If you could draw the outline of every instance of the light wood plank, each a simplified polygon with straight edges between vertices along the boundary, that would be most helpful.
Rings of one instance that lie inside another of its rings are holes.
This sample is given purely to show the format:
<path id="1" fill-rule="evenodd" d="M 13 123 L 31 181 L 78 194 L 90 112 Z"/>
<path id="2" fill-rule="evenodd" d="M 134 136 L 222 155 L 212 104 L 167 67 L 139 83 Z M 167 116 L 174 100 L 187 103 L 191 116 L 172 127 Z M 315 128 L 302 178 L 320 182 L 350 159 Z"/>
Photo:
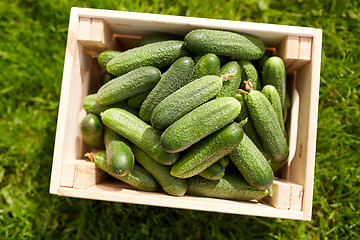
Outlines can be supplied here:
<path id="1" fill-rule="evenodd" d="M 61 180 L 61 184 L 59 184 L 63 187 L 73 187 L 74 178 L 75 172 L 75 165 L 74 161 L 67 161 L 69 162 L 64 162 L 62 165 Z"/>
<path id="2" fill-rule="evenodd" d="M 91 18 L 85 17 L 80 17 L 79 20 L 79 25 L 78 38 L 76 38 L 80 41 L 89 41 L 90 37 L 91 29 Z"/>
<path id="3" fill-rule="evenodd" d="M 78 159 L 75 163 L 75 171 L 73 181 L 73 188 L 81 189 L 85 189 L 95 185 L 103 181 L 107 176 L 107 174 L 96 166 L 95 163 L 85 160 Z"/>
<path id="4" fill-rule="evenodd" d="M 307 63 L 311 61 L 312 41 L 313 38 L 311 37 L 300 37 L 299 40 L 299 58 L 289 66 L 286 70 L 287 72 L 291 72 L 295 71 L 299 69 Z"/>

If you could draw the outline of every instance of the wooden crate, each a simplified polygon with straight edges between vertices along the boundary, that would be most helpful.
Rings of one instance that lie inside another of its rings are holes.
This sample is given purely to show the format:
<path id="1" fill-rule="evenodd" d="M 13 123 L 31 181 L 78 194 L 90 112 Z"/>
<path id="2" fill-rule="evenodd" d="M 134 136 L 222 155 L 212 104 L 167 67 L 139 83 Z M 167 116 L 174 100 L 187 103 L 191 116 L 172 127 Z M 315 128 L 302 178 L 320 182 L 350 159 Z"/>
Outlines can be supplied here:
<path id="1" fill-rule="evenodd" d="M 157 206 L 267 217 L 306 220 L 311 220 L 312 205 L 318 106 L 322 34 L 321 29 L 220 20 L 116 11 L 79 8 L 72 8 L 70 18 L 63 75 L 50 187 L 50 193 L 62 196 L 110 201 Z M 85 113 L 82 107 L 82 101 L 87 94 L 94 93 L 98 89 L 101 70 L 94 56 L 106 49 L 124 50 L 136 46 L 141 36 L 153 32 L 164 32 L 184 35 L 190 31 L 199 28 L 223 29 L 255 35 L 263 41 L 269 50 L 271 49 L 284 60 L 287 69 L 288 91 L 292 99 L 292 110 L 288 124 L 290 153 L 288 164 L 282 168 L 274 183 L 274 195 L 263 200 L 247 202 L 188 196 L 176 197 L 160 192 L 142 192 L 111 178 L 83 156 L 88 150 L 81 140 L 79 124 Z"/>

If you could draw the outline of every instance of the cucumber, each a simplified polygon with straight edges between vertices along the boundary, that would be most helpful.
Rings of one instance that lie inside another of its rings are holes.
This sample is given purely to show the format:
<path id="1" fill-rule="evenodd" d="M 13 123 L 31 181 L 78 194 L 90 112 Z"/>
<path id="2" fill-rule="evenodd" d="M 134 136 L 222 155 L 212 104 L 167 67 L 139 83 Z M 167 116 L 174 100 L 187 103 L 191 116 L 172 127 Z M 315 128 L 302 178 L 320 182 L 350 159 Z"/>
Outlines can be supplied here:
<path id="1" fill-rule="evenodd" d="M 263 190 L 268 188 L 272 184 L 274 179 L 274 175 L 270 165 L 267 160 L 262 153 L 245 133 L 243 138 L 239 145 L 229 154 L 230 159 L 236 166 L 248 183 L 252 186 L 258 189 Z"/>
<path id="2" fill-rule="evenodd" d="M 113 104 L 107 105 L 103 105 L 99 104 L 96 100 L 97 96 L 97 94 L 90 94 L 84 98 L 82 106 L 87 113 L 92 113 L 99 116 L 103 112 L 107 109 L 112 108 L 121 108 L 126 110 L 136 115 L 137 115 L 137 111 L 130 107 L 123 101 L 118 102 Z"/>
<path id="3" fill-rule="evenodd" d="M 173 153 L 179 152 L 189 147 L 194 143 L 199 141 L 210 134 L 222 128 L 234 120 L 239 113 L 241 107 L 239 102 L 235 98 L 227 97 L 213 99 L 196 108 L 169 126 L 162 134 L 160 139 L 161 143 L 165 150 L 165 151 Z"/>
<path id="4" fill-rule="evenodd" d="M 104 140 L 106 152 L 107 160 L 110 166 L 112 171 L 113 171 L 120 176 L 124 176 L 128 174 L 132 170 L 134 165 L 135 159 L 134 155 L 129 145 L 130 143 L 124 138 L 109 128 L 105 126 L 104 131 Z"/>
<path id="5" fill-rule="evenodd" d="M 134 144 L 132 148 L 135 155 L 136 161 L 146 169 L 156 180 L 165 192 L 171 195 L 178 196 L 182 196 L 186 193 L 187 187 L 187 183 L 184 179 L 180 179 L 170 175 L 170 167 L 160 164 L 149 156 L 148 154 Z"/>
<path id="6" fill-rule="evenodd" d="M 108 62 L 116 56 L 122 53 L 120 51 L 108 50 L 107 50 L 100 53 L 98 58 L 98 62 L 101 67 L 102 68 L 106 70 L 106 65 L 107 67 Z"/>
<path id="7" fill-rule="evenodd" d="M 209 167 L 214 163 L 231 152 L 239 144 L 242 139 L 244 133 L 241 127 L 238 123 L 233 122 L 224 127 L 203 139 L 198 142 L 190 147 L 180 158 L 176 163 L 172 166 L 170 174 L 176 177 L 183 178 L 188 178 L 200 173 Z"/>
<path id="8" fill-rule="evenodd" d="M 188 53 L 184 47 L 184 42 L 176 40 L 168 40 L 170 41 L 165 41 L 153 43 L 138 47 L 133 48 L 126 51 L 110 60 L 107 66 L 107 71 L 113 75 L 118 76 L 126 73 L 138 68 L 146 66 L 153 66 L 157 68 L 163 68 L 169 66 L 179 58 L 188 55 Z"/>
<path id="9" fill-rule="evenodd" d="M 224 156 L 224 157 L 218 160 L 218 162 L 224 167 L 222 168 L 226 168 L 229 164 L 229 157 L 228 156 Z"/>
<path id="10" fill-rule="evenodd" d="M 260 139 L 254 127 L 251 119 L 249 115 L 246 103 L 246 94 L 244 93 L 237 93 L 235 97 L 240 103 L 241 105 L 241 110 L 235 121 L 240 123 L 241 122 L 246 119 L 247 119 L 247 123 L 243 126 L 243 129 L 244 131 L 247 135 L 260 150 L 262 150 L 261 140 Z"/>
<path id="11" fill-rule="evenodd" d="M 255 90 L 261 90 L 262 88 L 260 80 L 258 76 L 258 73 L 256 69 L 250 61 L 242 59 L 238 61 L 242 69 L 242 78 L 243 80 L 240 85 L 240 88 L 245 89 L 245 85 L 244 81 L 250 80 Z"/>
<path id="12" fill-rule="evenodd" d="M 270 50 L 265 50 L 265 51 L 264 55 L 260 58 L 256 60 L 253 60 L 252 62 L 258 73 L 259 78 L 261 78 L 262 70 L 263 66 L 267 59 L 268 59 L 273 56 L 273 52 Z"/>
<path id="13" fill-rule="evenodd" d="M 167 97 L 158 104 L 153 111 L 151 118 L 151 122 L 154 127 L 160 129 L 164 129 L 198 106 L 206 102 L 218 94 L 222 86 L 222 78 L 212 75 L 208 75 L 193 81 L 179 89 Z"/>
<path id="14" fill-rule="evenodd" d="M 260 190 L 253 187 L 246 182 L 242 177 L 231 174 L 228 174 L 216 181 L 210 180 L 205 179 L 199 176 L 195 176 L 188 181 L 188 190 L 187 194 L 197 196 L 218 198 L 225 199 L 245 201 L 252 200 L 259 200 L 265 197 L 269 194 L 269 190 Z"/>
<path id="15" fill-rule="evenodd" d="M 116 77 L 111 74 L 105 71 L 101 76 L 100 79 L 101 86 L 105 84 L 115 78 Z"/>
<path id="16" fill-rule="evenodd" d="M 284 122 L 283 119 L 283 110 L 281 105 L 280 98 L 279 94 L 277 90 L 274 86 L 270 85 L 267 85 L 263 87 L 262 92 L 268 99 L 274 109 L 277 116 L 278 121 L 280 125 L 282 132 L 286 135 Z"/>
<path id="17" fill-rule="evenodd" d="M 276 87 L 280 96 L 281 105 L 283 108 L 285 103 L 286 87 L 286 74 L 284 62 L 282 59 L 276 56 L 272 56 L 274 57 L 271 57 L 264 63 L 262 71 L 262 81 L 263 85 L 272 85 Z"/>
<path id="18" fill-rule="evenodd" d="M 83 140 L 88 147 L 98 149 L 104 149 L 104 140 L 103 136 L 104 128 L 103 124 L 98 116 L 94 114 L 88 113 L 82 120 L 80 125 L 81 135 Z"/>
<path id="19" fill-rule="evenodd" d="M 151 92 L 145 100 L 140 109 L 139 114 L 140 118 L 146 122 L 150 122 L 152 113 L 154 109 L 161 101 L 174 92 L 188 83 L 194 67 L 194 61 L 189 57 L 181 57 L 180 59 L 176 60 L 166 72 L 162 75 L 160 80 L 157 85 L 153 88 Z"/>
<path id="20" fill-rule="evenodd" d="M 107 105 L 122 101 L 129 97 L 148 90 L 152 89 L 157 83 L 160 80 L 161 74 L 160 70 L 156 68 L 151 66 L 143 67 L 134 70 L 116 78 L 104 85 L 98 90 L 97 95 L 97 102 L 103 105 Z"/>
<path id="21" fill-rule="evenodd" d="M 161 132 L 146 123 L 142 120 L 136 116 L 130 113 L 125 110 L 116 108 L 108 109 L 102 114 L 102 120 L 104 124 L 142 149 L 148 154 L 155 160 L 161 164 L 166 165 L 170 165 L 177 161 L 179 154 L 175 153 L 169 153 L 165 151 L 161 144 L 160 140 Z"/>
<path id="22" fill-rule="evenodd" d="M 136 164 L 135 164 L 133 168 L 127 175 L 123 176 L 121 176 L 112 170 L 112 168 L 107 162 L 106 152 L 105 151 L 101 151 L 99 152 L 90 156 L 90 157 L 100 169 L 104 171 L 113 177 L 126 183 L 140 190 L 147 191 L 155 191 L 159 190 L 159 186 L 155 179 L 144 169 L 140 166 Z"/>
<path id="23" fill-rule="evenodd" d="M 283 109 L 283 122 L 285 123 L 287 120 L 288 115 L 290 110 L 291 110 L 291 101 L 290 97 L 286 92 L 285 97 L 285 103 Z"/>
<path id="24" fill-rule="evenodd" d="M 183 40 L 183 36 L 167 33 L 158 32 L 154 32 L 143 36 L 142 37 L 139 41 L 139 46 L 143 46 L 149 44 L 159 42 L 171 40 Z"/>
<path id="25" fill-rule="evenodd" d="M 286 159 L 282 161 L 275 161 L 270 159 L 269 161 L 268 159 L 268 162 L 272 169 L 274 173 L 279 170 L 287 163 L 287 159 Z"/>
<path id="26" fill-rule="evenodd" d="M 128 98 L 127 104 L 132 108 L 136 109 L 140 109 L 147 96 L 148 96 L 151 91 L 152 90 L 149 90 L 141 93 L 139 93 Z"/>
<path id="27" fill-rule="evenodd" d="M 285 137 L 282 131 L 275 111 L 270 102 L 267 98 L 262 92 L 255 90 L 250 89 L 250 91 L 247 95 L 246 100 L 247 106 L 254 126 L 260 138 L 263 148 L 264 152 L 269 155 L 270 159 L 277 161 L 281 161 L 287 158 L 289 151 L 287 142 Z"/>
<path id="28" fill-rule="evenodd" d="M 235 97 L 241 81 L 242 79 L 242 70 L 239 65 L 236 61 L 231 61 L 226 64 L 221 68 L 219 72 L 219 76 L 225 76 L 229 74 L 234 74 L 234 76 L 228 77 L 226 79 L 223 83 L 223 85 L 220 91 L 217 95 L 216 97 Z"/>
<path id="29" fill-rule="evenodd" d="M 202 177 L 209 180 L 218 180 L 224 176 L 225 174 L 225 170 L 221 163 L 218 161 L 217 161 L 201 172 L 198 174 Z"/>
<path id="30" fill-rule="evenodd" d="M 263 42 L 257 38 L 253 36 L 246 34 L 220 30 L 197 29 L 190 32 L 186 35 L 184 40 L 186 48 L 190 51 L 195 54 L 202 54 L 213 53 L 219 55 L 242 59 L 252 60 L 260 58 L 265 52 L 265 47 Z"/>
<path id="31" fill-rule="evenodd" d="M 220 66 L 222 66 L 226 64 L 226 63 L 230 61 L 230 58 L 226 56 L 216 56 L 219 58 L 220 62 Z M 195 63 L 195 64 L 205 55 L 195 55 L 193 59 Z"/>
<path id="32" fill-rule="evenodd" d="M 218 57 L 214 54 L 210 53 L 206 54 L 199 59 L 196 64 L 193 70 L 193 72 L 191 76 L 190 81 L 209 75 L 218 75 L 218 73 L 220 69 L 220 61 Z"/>

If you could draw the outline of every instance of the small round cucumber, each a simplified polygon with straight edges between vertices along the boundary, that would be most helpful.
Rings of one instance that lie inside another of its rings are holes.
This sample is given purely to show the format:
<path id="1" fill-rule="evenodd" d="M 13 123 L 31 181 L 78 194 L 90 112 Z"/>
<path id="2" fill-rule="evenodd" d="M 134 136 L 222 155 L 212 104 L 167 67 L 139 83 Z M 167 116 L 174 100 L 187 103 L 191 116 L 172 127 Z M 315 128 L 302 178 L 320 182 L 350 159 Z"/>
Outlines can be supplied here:
<path id="1" fill-rule="evenodd" d="M 243 89 L 245 89 L 245 85 L 244 81 L 250 80 L 253 86 L 253 89 L 257 90 L 261 90 L 262 88 L 260 80 L 258 76 L 258 73 L 256 69 L 253 65 L 249 60 L 240 59 L 238 62 L 242 69 L 242 77 L 243 81 L 241 82 L 240 87 Z"/>
<path id="2" fill-rule="evenodd" d="M 167 33 L 159 32 L 155 32 L 143 36 L 139 41 L 139 46 L 143 46 L 149 44 L 159 42 L 171 40 L 183 40 L 183 36 Z"/>
<path id="3" fill-rule="evenodd" d="M 98 62 L 101 67 L 102 68 L 106 70 L 106 65 L 107 67 L 108 62 L 116 56 L 122 53 L 120 51 L 108 50 L 107 50 L 100 53 L 98 58 Z"/>
<path id="4" fill-rule="evenodd" d="M 149 156 L 148 154 L 141 149 L 135 145 L 133 145 L 132 148 L 135 155 L 136 161 L 153 176 L 165 192 L 171 195 L 178 196 L 182 196 L 186 193 L 187 187 L 186 180 L 177 178 L 171 175 L 170 174 L 170 167 L 160 164 Z"/>
<path id="5" fill-rule="evenodd" d="M 88 113 L 82 120 L 80 125 L 82 138 L 86 145 L 91 148 L 100 149 L 104 149 L 104 140 L 103 136 L 104 128 L 103 124 L 98 116 L 94 114 Z"/>
<path id="6" fill-rule="evenodd" d="M 243 138 L 239 145 L 229 154 L 231 160 L 237 167 L 243 176 L 250 185 L 258 189 L 263 190 L 267 189 L 273 182 L 274 178 L 273 172 L 269 164 L 266 159 L 260 151 L 252 141 L 251 141 L 245 133 Z"/>
<path id="7" fill-rule="evenodd" d="M 126 73 L 131 71 L 140 67 L 149 66 L 153 66 L 157 68 L 162 68 L 170 66 L 174 62 L 178 59 L 178 58 L 189 55 L 185 48 L 183 41 L 173 40 L 168 40 L 170 41 L 165 41 L 148 44 L 138 47 L 133 48 L 126 51 L 110 60 L 107 66 L 107 71 L 115 76 L 119 76 Z"/>
<path id="8" fill-rule="evenodd" d="M 262 71 L 262 81 L 263 85 L 271 85 L 275 86 L 279 93 L 281 102 L 281 106 L 283 107 L 285 103 L 286 87 L 286 74 L 284 62 L 280 57 L 274 56 L 272 57 L 271 57 L 264 63 Z"/>
<path id="9" fill-rule="evenodd" d="M 122 109 L 113 108 L 105 111 L 102 115 L 102 120 L 104 124 L 142 149 L 148 154 L 155 160 L 161 164 L 166 165 L 170 165 L 177 161 L 179 154 L 175 153 L 169 153 L 164 150 L 160 141 L 161 132 L 153 127 L 149 125 L 142 120 L 136 116 Z"/>
<path id="10" fill-rule="evenodd" d="M 150 122 L 152 113 L 154 109 L 161 101 L 174 92 L 188 83 L 194 67 L 194 61 L 189 57 L 182 57 L 174 62 L 166 72 L 162 75 L 160 80 L 156 86 L 152 90 L 143 103 L 140 109 L 139 114 L 140 118 L 146 122 Z"/>
<path id="11" fill-rule="evenodd" d="M 196 143 L 189 148 L 172 167 L 170 174 L 176 177 L 183 178 L 188 178 L 200 173 L 209 167 L 214 163 L 231 152 L 241 141 L 244 133 L 242 129 L 238 123 L 233 122 Z"/>
<path id="12" fill-rule="evenodd" d="M 221 68 L 219 72 L 219 76 L 224 76 L 225 78 L 223 85 L 220 91 L 216 97 L 235 97 L 241 81 L 242 79 L 242 70 L 239 65 L 236 61 L 231 61 L 226 64 Z M 227 77 L 225 77 L 229 75 L 233 75 L 234 76 Z"/>
<path id="13" fill-rule="evenodd" d="M 155 191 L 159 190 L 159 186 L 155 179 L 143 168 L 139 165 L 135 164 L 133 168 L 127 175 L 123 176 L 121 176 L 112 170 L 112 167 L 108 164 L 107 160 L 106 153 L 105 151 L 100 151 L 92 156 L 93 159 L 95 163 L 99 168 L 107 173 L 113 177 L 126 183 L 140 190 L 147 191 Z"/>
<path id="14" fill-rule="evenodd" d="M 197 29 L 190 32 L 186 35 L 184 39 L 186 48 L 190 51 L 195 54 L 202 54 L 213 53 L 219 55 L 243 59 L 252 60 L 260 58 L 265 52 L 265 47 L 263 42 L 257 38 L 253 36 L 246 34 L 220 30 L 201 29 Z"/>
<path id="15" fill-rule="evenodd" d="M 189 83 L 176 91 L 167 97 L 158 104 L 153 111 L 151 118 L 151 122 L 154 127 L 160 129 L 164 129 L 198 106 L 206 102 L 218 94 L 222 86 L 222 79 L 219 77 L 213 75 L 209 75 L 195 80 Z"/>
<path id="16" fill-rule="evenodd" d="M 129 145 L 130 143 L 124 138 L 109 128 L 105 126 L 104 133 L 104 140 L 107 158 L 108 163 L 110 163 L 112 170 L 120 176 L 124 176 L 128 174 L 132 169 L 134 165 L 135 160 L 134 155 Z"/>
<path id="17" fill-rule="evenodd" d="M 190 112 L 169 126 L 162 134 L 160 140 L 162 145 L 167 152 L 175 153 L 184 150 L 205 137 L 227 125 L 235 119 L 239 113 L 241 107 L 239 102 L 235 98 L 227 97 L 223 97 L 212 100 L 201 105 Z"/>
<path id="18" fill-rule="evenodd" d="M 209 180 L 218 180 L 224 176 L 225 174 L 225 170 L 221 163 L 218 161 L 217 161 L 207 168 L 198 174 L 202 177 Z"/>
<path id="19" fill-rule="evenodd" d="M 152 90 L 150 90 L 140 93 L 137 94 L 130 97 L 129 97 L 127 102 L 130 107 L 136 109 L 140 109 L 141 107 L 141 106 L 151 91 Z"/>
<path id="20" fill-rule="evenodd" d="M 122 101 L 129 97 L 148 90 L 152 89 L 158 82 L 160 80 L 161 74 L 160 70 L 154 67 L 148 66 L 146 67 L 142 67 L 134 70 L 116 78 L 104 85 L 98 90 L 97 95 L 97 102 L 103 105 L 107 105 Z"/>
<path id="21" fill-rule="evenodd" d="M 269 194 L 269 190 L 260 190 L 253 187 L 246 182 L 245 179 L 239 176 L 231 174 L 227 174 L 217 181 L 205 179 L 199 176 L 195 176 L 188 181 L 188 190 L 187 194 L 189 195 L 227 199 L 243 201 L 254 200 L 259 200 L 265 197 Z"/>
<path id="22" fill-rule="evenodd" d="M 215 54 L 209 53 L 210 54 L 206 54 L 199 59 L 195 65 L 191 76 L 190 81 L 209 75 L 218 75 L 218 73 L 220 69 L 220 60 Z"/>

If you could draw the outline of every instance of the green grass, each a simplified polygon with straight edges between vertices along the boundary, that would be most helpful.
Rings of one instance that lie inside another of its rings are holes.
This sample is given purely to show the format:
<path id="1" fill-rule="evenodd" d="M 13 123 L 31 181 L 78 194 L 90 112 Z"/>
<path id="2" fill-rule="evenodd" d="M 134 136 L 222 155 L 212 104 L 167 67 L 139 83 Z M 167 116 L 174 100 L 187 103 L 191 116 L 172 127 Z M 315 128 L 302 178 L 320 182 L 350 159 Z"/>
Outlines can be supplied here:
<path id="1" fill-rule="evenodd" d="M 0 239 L 176 239 L 360 239 L 360 205 L 358 199 L 360 195 L 360 167 L 359 163 L 360 149 L 360 76 L 359 72 L 360 52 L 360 7 L 358 1 L 307 1 L 303 0 L 289 1 L 252 0 L 248 1 L 181 1 L 119 1 L 13 0 L 2 0 L 0 4 L 0 114 Z M 54 143 L 69 14 L 72 6 L 87 7 L 202 17 L 314 27 L 323 29 L 323 43 L 314 193 L 312 221 L 307 222 L 185 210 L 59 197 L 48 193 Z"/>

